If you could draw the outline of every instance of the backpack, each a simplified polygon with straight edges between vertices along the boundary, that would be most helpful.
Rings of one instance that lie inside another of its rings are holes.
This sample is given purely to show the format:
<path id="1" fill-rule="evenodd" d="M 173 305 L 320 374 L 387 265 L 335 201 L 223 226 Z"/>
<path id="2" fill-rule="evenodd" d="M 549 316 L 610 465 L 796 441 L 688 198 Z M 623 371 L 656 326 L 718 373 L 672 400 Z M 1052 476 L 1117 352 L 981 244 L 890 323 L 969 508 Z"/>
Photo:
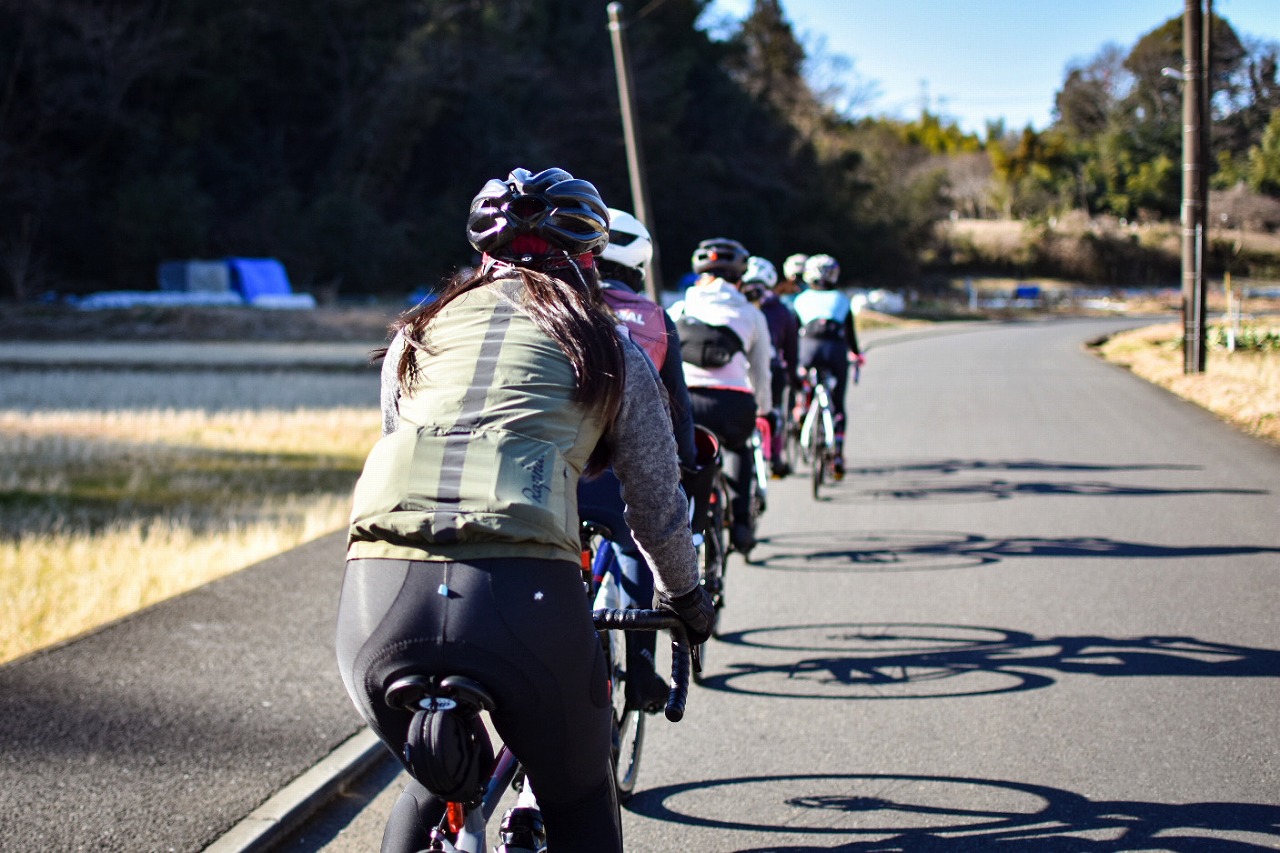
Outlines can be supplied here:
<path id="1" fill-rule="evenodd" d="M 729 363 L 733 356 L 745 349 L 742 340 L 730 327 L 712 325 L 684 314 L 676 323 L 680 341 L 682 361 L 704 368 L 722 367 Z"/>

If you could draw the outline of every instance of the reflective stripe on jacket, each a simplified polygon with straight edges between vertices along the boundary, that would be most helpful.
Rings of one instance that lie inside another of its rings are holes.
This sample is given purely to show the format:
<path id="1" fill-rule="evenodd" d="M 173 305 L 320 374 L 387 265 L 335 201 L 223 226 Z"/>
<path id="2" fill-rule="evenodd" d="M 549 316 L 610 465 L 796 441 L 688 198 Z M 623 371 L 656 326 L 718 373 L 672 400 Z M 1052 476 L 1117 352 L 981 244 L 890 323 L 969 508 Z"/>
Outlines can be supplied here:
<path id="1" fill-rule="evenodd" d="M 418 377 L 414 386 L 398 398 L 398 428 L 380 440 L 369 455 L 355 491 L 347 557 L 458 560 L 471 557 L 516 555 L 576 560 L 579 552 L 576 483 L 603 430 L 598 418 L 571 400 L 576 384 L 570 362 L 561 349 L 518 308 L 520 279 L 504 279 L 459 296 L 432 321 L 416 354 Z"/>

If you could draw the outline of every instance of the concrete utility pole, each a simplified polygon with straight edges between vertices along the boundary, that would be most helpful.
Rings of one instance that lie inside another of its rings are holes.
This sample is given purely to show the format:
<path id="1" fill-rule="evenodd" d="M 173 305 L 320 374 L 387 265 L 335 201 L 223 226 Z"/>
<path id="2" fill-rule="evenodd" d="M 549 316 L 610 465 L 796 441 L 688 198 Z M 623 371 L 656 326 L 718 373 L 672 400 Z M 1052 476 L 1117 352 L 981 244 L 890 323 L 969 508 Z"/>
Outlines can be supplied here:
<path id="1" fill-rule="evenodd" d="M 1181 216 L 1182 232 L 1182 296 L 1184 343 L 1184 374 L 1202 373 L 1205 368 L 1205 344 L 1207 232 L 1207 187 L 1209 70 L 1210 66 L 1210 28 L 1205 22 L 1201 0 L 1185 0 L 1183 46 L 1184 53 L 1183 84 L 1183 196 Z M 1209 6 L 1210 20 L 1212 15 L 1212 0 L 1204 0 Z"/>
<path id="2" fill-rule="evenodd" d="M 646 273 L 646 294 L 661 305 L 661 278 L 658 249 L 653 218 L 650 210 L 648 190 L 643 167 L 643 160 L 634 105 L 634 91 L 628 53 L 626 47 L 621 2 L 610 2 L 607 7 L 619 96 L 633 203 L 633 212 L 637 219 L 646 226 L 653 238 L 653 256 Z"/>

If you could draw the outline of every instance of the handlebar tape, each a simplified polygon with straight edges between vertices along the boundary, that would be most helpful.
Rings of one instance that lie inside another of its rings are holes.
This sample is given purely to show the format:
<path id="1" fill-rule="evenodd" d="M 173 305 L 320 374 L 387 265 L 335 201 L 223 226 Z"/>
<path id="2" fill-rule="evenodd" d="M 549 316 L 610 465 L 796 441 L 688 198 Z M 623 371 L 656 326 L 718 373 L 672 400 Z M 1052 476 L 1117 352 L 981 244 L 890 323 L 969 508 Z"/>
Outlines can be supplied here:
<path id="1" fill-rule="evenodd" d="M 670 610 L 617 609 L 601 609 L 593 612 L 593 620 L 597 630 L 666 630 L 672 634 L 672 665 L 670 689 L 664 715 L 672 722 L 679 722 L 684 714 L 688 694 L 690 673 L 690 648 L 685 635 L 683 622 Z"/>

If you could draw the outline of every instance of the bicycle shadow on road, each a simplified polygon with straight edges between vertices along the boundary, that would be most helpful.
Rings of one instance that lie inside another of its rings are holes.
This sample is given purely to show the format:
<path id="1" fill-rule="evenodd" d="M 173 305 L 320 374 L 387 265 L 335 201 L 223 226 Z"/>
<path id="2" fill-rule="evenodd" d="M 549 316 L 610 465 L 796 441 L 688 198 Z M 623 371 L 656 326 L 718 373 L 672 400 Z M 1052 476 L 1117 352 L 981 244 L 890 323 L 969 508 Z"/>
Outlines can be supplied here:
<path id="1" fill-rule="evenodd" d="M 1107 558 L 1120 560 L 1219 557 L 1280 553 L 1280 547 L 1253 545 L 1193 545 L 1173 546 L 1096 537 L 1015 537 L 993 538 L 953 531 L 885 530 L 847 530 L 773 534 L 761 537 L 752 553 L 751 566 L 784 571 L 853 572 L 900 572 L 967 568 L 996 563 L 1007 558 Z"/>
<path id="2" fill-rule="evenodd" d="M 1099 480 L 1050 479 L 1043 476 L 1037 480 L 1019 480 L 994 477 L 978 479 L 953 476 L 976 473 L 1087 474 L 1094 473 L 1203 471 L 1202 466 L 1158 463 L 1111 464 L 1070 462 L 1030 459 L 976 459 L 945 458 L 941 459 L 870 461 L 847 460 L 845 480 L 822 491 L 821 502 L 861 505 L 891 502 L 977 503 L 1029 497 L 1081 496 L 1086 497 L 1157 497 L 1212 494 L 1269 495 L 1267 490 L 1218 487 L 1162 487 L 1120 484 Z"/>
<path id="3" fill-rule="evenodd" d="M 1173 488 L 1125 485 L 1098 481 L 1018 481 L 999 479 L 966 481 L 926 480 L 895 482 L 878 487 L 873 484 L 860 483 L 856 477 L 847 475 L 842 484 L 822 492 L 822 500 L 840 504 L 875 504 L 889 502 L 974 503 L 1001 501 L 1030 497 L 1157 497 L 1207 495 L 1229 495 L 1266 496 L 1272 494 L 1269 490 L 1230 488 Z"/>
<path id="4" fill-rule="evenodd" d="M 1132 463 L 1111 464 L 1068 462 L 1033 459 L 973 459 L 947 458 L 943 459 L 921 459 L 891 460 L 847 465 L 846 471 L 848 476 L 888 477 L 906 474 L 919 475 L 949 475 L 964 472 L 1004 471 L 1009 472 L 1065 472 L 1184 471 L 1202 471 L 1204 466 L 1186 464 Z"/>
<path id="5" fill-rule="evenodd" d="M 1152 636 L 1125 638 L 1094 636 L 1038 637 L 1025 632 L 978 626 L 907 623 L 863 623 L 778 626 L 723 634 L 716 642 L 767 652 L 808 653 L 786 661 L 730 664 L 725 672 L 704 674 L 702 686 L 724 692 L 793 699 L 874 700 L 936 699 L 1018 692 L 1052 686 L 1061 674 L 1120 677 L 1280 678 L 1280 651 L 1213 642 L 1185 636 Z"/>
<path id="6" fill-rule="evenodd" d="M 749 846 L 734 848 L 740 853 L 815 853 L 822 850 L 849 853 L 947 853 L 996 850 L 1004 851 L 1094 853 L 1149 850 L 1170 851 L 1268 851 L 1280 846 L 1280 806 L 1219 802 L 1176 804 L 1136 801 L 1095 801 L 1073 792 L 1042 785 L 979 778 L 878 774 L 799 774 L 731 777 L 664 786 L 637 793 L 627 808 L 646 817 L 692 827 L 752 834 Z M 737 806 L 725 817 L 726 790 Z M 761 845 L 761 835 L 776 836 L 780 843 Z"/>

